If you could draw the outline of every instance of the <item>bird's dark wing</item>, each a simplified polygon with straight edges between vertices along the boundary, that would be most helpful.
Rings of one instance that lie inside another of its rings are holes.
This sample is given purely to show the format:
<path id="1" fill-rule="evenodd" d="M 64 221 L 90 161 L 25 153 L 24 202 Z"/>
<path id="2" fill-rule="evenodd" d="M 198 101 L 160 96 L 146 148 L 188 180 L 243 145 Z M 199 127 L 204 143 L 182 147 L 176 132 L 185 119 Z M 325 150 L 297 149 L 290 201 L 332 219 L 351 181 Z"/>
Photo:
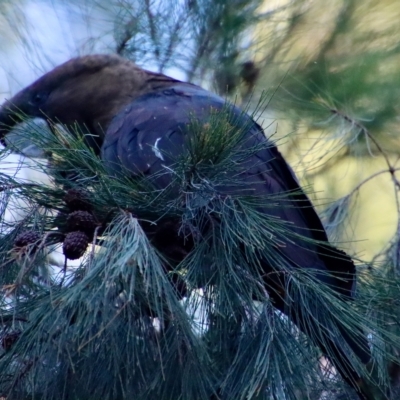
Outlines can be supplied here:
<path id="1" fill-rule="evenodd" d="M 115 174 L 127 169 L 133 176 L 150 175 L 158 175 L 155 184 L 162 189 L 171 183 L 171 176 L 168 172 L 168 168 L 175 163 L 178 155 L 185 151 L 193 117 L 205 125 L 217 109 L 226 112 L 226 102 L 221 98 L 193 85 L 178 84 L 170 88 L 150 93 L 137 98 L 115 117 L 108 128 L 102 150 L 102 158 L 108 170 Z M 268 142 L 260 126 L 234 106 L 229 106 L 230 122 L 246 129 L 242 146 L 253 147 L 260 143 L 269 143 L 243 162 L 244 167 L 241 178 L 256 196 L 279 195 L 272 206 L 267 204 L 260 206 L 259 210 L 285 223 L 292 234 L 288 237 L 278 237 L 279 241 L 285 243 L 276 250 L 292 266 L 320 271 L 319 278 L 339 292 L 347 296 L 352 296 L 355 282 L 355 266 L 348 256 L 330 246 L 324 229 L 321 222 L 308 198 L 300 188 L 293 172 L 274 145 Z"/>

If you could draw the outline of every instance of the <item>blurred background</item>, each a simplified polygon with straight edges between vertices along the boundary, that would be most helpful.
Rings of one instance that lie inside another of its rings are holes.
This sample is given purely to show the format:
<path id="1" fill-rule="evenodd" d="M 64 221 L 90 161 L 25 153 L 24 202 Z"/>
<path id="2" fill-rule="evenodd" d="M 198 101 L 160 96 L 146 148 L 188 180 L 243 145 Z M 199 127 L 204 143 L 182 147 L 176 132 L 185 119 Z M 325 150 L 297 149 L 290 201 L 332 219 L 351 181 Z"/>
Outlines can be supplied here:
<path id="1" fill-rule="evenodd" d="M 57 65 L 75 56 L 91 53 L 118 53 L 133 60 L 142 67 L 199 84 L 248 109 L 277 143 L 322 215 L 331 239 L 361 260 L 392 263 L 398 268 L 400 225 L 399 183 L 396 174 L 400 152 L 400 122 L 399 117 L 400 73 L 400 3 L 396 0 L 291 0 L 103 0 L 47 0 L 0 0 L 0 102 Z M 21 173 L 39 180 L 24 169 Z M 0 168 L 11 170 L 10 166 L 3 164 Z"/>

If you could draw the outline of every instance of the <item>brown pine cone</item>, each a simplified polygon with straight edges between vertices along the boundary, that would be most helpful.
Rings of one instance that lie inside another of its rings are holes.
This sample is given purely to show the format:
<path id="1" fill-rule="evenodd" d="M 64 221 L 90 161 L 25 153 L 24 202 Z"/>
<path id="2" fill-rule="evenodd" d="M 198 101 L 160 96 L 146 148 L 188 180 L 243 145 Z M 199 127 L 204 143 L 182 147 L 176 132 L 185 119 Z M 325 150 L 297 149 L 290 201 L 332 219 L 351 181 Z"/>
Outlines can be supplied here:
<path id="1" fill-rule="evenodd" d="M 73 211 L 89 211 L 92 209 L 92 205 L 90 202 L 89 198 L 89 194 L 83 190 L 75 189 L 69 189 L 64 197 L 64 200 L 67 206 Z"/>
<path id="2" fill-rule="evenodd" d="M 1 340 L 1 344 L 4 350 L 7 351 L 11 348 L 16 341 L 17 341 L 21 334 L 21 333 L 17 331 L 15 332 L 8 333 L 3 336 Z"/>
<path id="3" fill-rule="evenodd" d="M 96 227 L 96 222 L 94 216 L 90 213 L 86 211 L 74 211 L 68 215 L 67 220 L 67 232 L 79 231 L 83 232 L 90 236 L 93 235 L 94 231 Z"/>
<path id="4" fill-rule="evenodd" d="M 71 232 L 67 234 L 64 240 L 63 245 L 63 253 L 68 259 L 73 260 L 77 259 L 83 256 L 87 248 L 89 243 L 89 238 L 84 232 L 76 231 L 75 232 Z"/>
<path id="5" fill-rule="evenodd" d="M 243 80 L 250 88 L 254 88 L 254 86 L 260 74 L 260 70 L 253 61 L 247 61 L 242 64 L 242 68 L 240 74 L 240 75 Z"/>
<path id="6" fill-rule="evenodd" d="M 16 238 L 14 242 L 14 247 L 18 250 L 22 249 L 29 245 L 32 245 L 29 252 L 32 253 L 37 250 L 39 240 L 41 239 L 41 235 L 38 232 L 34 231 L 26 231 L 21 233 L 16 237 Z"/>

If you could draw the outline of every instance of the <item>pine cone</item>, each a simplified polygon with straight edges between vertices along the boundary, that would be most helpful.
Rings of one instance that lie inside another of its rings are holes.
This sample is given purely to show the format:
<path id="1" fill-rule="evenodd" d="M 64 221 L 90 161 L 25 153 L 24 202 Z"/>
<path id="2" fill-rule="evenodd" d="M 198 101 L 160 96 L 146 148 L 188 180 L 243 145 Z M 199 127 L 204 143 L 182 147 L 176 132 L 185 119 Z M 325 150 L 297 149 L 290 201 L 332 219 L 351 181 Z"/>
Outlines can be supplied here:
<path id="1" fill-rule="evenodd" d="M 90 204 L 89 197 L 88 193 L 83 190 L 75 189 L 69 189 L 64 197 L 64 200 L 67 206 L 73 211 L 89 211 L 92 209 L 92 205 Z"/>
<path id="2" fill-rule="evenodd" d="M 37 248 L 38 243 L 41 237 L 41 236 L 38 232 L 34 231 L 27 231 L 20 233 L 16 238 L 14 242 L 14 247 L 18 249 L 18 250 L 23 248 L 29 245 L 32 245 L 30 250 L 30 254 L 31 253 L 38 249 Z"/>
<path id="3" fill-rule="evenodd" d="M 94 216 L 90 213 L 86 211 L 74 211 L 68 215 L 67 220 L 67 232 L 79 231 L 83 232 L 90 236 L 93 235 L 94 231 L 96 227 L 96 222 Z"/>
<path id="4" fill-rule="evenodd" d="M 252 89 L 253 89 L 256 82 L 259 77 L 260 73 L 260 70 L 253 61 L 247 61 L 242 64 L 242 69 L 240 73 L 240 75 L 245 83 Z"/>
<path id="5" fill-rule="evenodd" d="M 4 335 L 1 340 L 1 344 L 4 350 L 7 351 L 13 346 L 13 344 L 17 341 L 21 334 L 20 332 L 13 332 Z"/>
<path id="6" fill-rule="evenodd" d="M 89 243 L 89 238 L 84 232 L 76 231 L 75 232 L 71 232 L 67 234 L 64 240 L 63 245 L 63 252 L 66 257 L 71 260 L 77 259 L 83 256 L 86 250 Z"/>

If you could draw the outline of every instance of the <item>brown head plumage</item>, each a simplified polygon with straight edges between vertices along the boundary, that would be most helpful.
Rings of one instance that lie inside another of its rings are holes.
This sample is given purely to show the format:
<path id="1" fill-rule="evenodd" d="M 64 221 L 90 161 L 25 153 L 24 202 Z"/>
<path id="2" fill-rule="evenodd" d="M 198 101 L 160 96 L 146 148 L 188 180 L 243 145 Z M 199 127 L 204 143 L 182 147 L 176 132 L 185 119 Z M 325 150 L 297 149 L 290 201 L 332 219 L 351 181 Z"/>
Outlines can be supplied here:
<path id="1" fill-rule="evenodd" d="M 140 68 L 130 61 L 115 55 L 89 55 L 72 59 L 49 72 L 5 102 L 0 109 L 0 139 L 2 139 L 18 121 L 16 114 L 32 117 L 38 117 L 47 119 L 67 125 L 72 125 L 76 123 L 82 128 L 86 129 L 93 135 L 97 136 L 99 145 L 112 118 L 127 104 L 138 96 L 147 92 L 170 84 L 178 81 L 164 75 L 150 72 Z"/>

